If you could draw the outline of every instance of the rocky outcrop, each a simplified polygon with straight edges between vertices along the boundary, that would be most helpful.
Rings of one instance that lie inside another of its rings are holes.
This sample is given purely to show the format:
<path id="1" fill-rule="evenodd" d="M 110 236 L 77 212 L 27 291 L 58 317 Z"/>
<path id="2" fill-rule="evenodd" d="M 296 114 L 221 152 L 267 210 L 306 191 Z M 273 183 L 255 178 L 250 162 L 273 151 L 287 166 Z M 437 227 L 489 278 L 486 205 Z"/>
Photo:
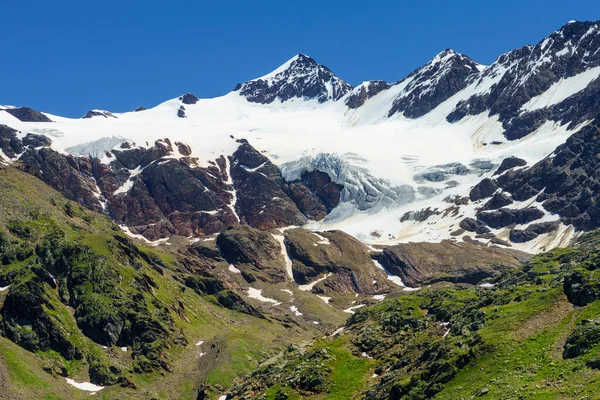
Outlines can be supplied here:
<path id="1" fill-rule="evenodd" d="M 339 231 L 329 231 L 316 233 L 303 229 L 298 228 L 285 231 L 285 241 L 289 255 L 292 260 L 292 270 L 295 280 L 300 284 L 307 284 L 323 278 L 324 274 L 332 274 L 314 286 L 313 291 L 321 292 L 330 290 L 336 293 L 356 293 L 373 294 L 391 290 L 391 286 L 384 271 L 376 267 L 371 258 L 366 246 L 346 233 Z"/>
<path id="2" fill-rule="evenodd" d="M 561 221 L 565 224 L 573 224 L 577 229 L 588 230 L 600 227 L 600 159 L 596 156 L 600 151 L 600 136 L 599 123 L 597 119 L 567 139 L 566 143 L 558 147 L 553 154 L 529 168 L 508 171 L 496 178 L 497 184 L 505 191 L 511 194 L 513 199 L 519 201 L 524 201 L 536 196 L 536 200 L 541 202 L 544 209 L 561 217 Z"/>
<path id="3" fill-rule="evenodd" d="M 258 280 L 274 283 L 279 282 L 284 282 L 287 278 L 285 267 L 285 262 L 281 250 L 281 246 L 273 237 L 270 233 L 246 226 L 240 225 L 241 226 L 230 227 L 222 231 L 216 239 L 216 243 L 223 257 L 228 263 L 232 264 L 241 271 L 242 275 L 246 281 L 251 282 Z"/>
<path id="4" fill-rule="evenodd" d="M 47 147 L 37 150 L 29 148 L 19 159 L 22 163 L 21 168 L 25 171 L 39 178 L 52 187 L 56 189 L 66 197 L 76 201 L 94 211 L 101 212 L 103 208 L 96 192 L 96 184 L 92 177 L 81 172 L 81 170 L 89 167 L 89 158 L 79 159 L 69 155 L 66 156 Z"/>
<path id="5" fill-rule="evenodd" d="M 480 73 L 480 65 L 466 56 L 457 53 L 449 48 L 439 54 L 426 65 L 416 70 L 397 85 L 406 85 L 400 95 L 395 99 L 387 117 L 400 113 L 409 118 L 417 118 L 426 114 L 447 99 L 467 86 L 469 76 Z"/>
<path id="6" fill-rule="evenodd" d="M 334 208 L 340 203 L 343 186 L 332 181 L 328 174 L 317 170 L 310 171 L 303 171 L 300 180 L 291 182 L 287 185 L 286 192 L 295 203 L 303 214 L 312 219 L 317 220 L 321 220 Z"/>
<path id="7" fill-rule="evenodd" d="M 526 207 L 528 208 L 516 209 L 501 208 L 493 211 L 486 211 L 477 213 L 477 218 L 489 226 L 496 229 L 502 228 L 514 224 L 526 224 L 541 218 L 544 217 L 545 213 L 536 207 Z"/>
<path id="8" fill-rule="evenodd" d="M 516 167 L 519 167 L 527 165 L 526 161 L 520 158 L 516 157 L 512 156 L 514 157 L 509 157 L 504 159 L 501 163 L 497 170 L 494 173 L 494 175 L 499 175 L 508 170 L 512 169 Z"/>
<path id="9" fill-rule="evenodd" d="M 286 184 L 278 168 L 246 141 L 242 140 L 239 147 L 230 158 L 230 173 L 237 196 L 235 207 L 241 222 L 260 229 L 268 229 L 285 226 L 302 224 L 307 220 L 298 207 L 286 193 L 284 189 Z"/>
<path id="10" fill-rule="evenodd" d="M 17 108 L 7 108 L 3 110 L 12 115 L 18 119 L 23 122 L 54 122 L 49 118 L 40 112 L 39 112 L 27 107 L 21 107 Z"/>
<path id="11" fill-rule="evenodd" d="M 21 140 L 17 136 L 18 131 L 9 127 L 5 125 L 0 125 L 0 149 L 5 155 L 11 159 L 16 157 L 19 154 L 23 152 L 23 145 Z"/>
<path id="12" fill-rule="evenodd" d="M 179 99 L 183 104 L 190 105 L 196 104 L 199 100 L 199 98 L 194 95 L 190 93 L 185 93 L 185 94 L 179 97 Z"/>
<path id="13" fill-rule="evenodd" d="M 540 235 L 552 232 L 558 229 L 560 223 L 557 221 L 552 222 L 548 222 L 542 223 L 532 224 L 523 230 L 515 229 L 511 230 L 509 236 L 511 242 L 516 243 L 522 243 L 530 241 L 536 238 Z"/>
<path id="14" fill-rule="evenodd" d="M 392 86 L 385 81 L 379 80 L 374 81 L 370 81 L 363 83 L 352 90 L 346 98 L 345 103 L 350 109 L 355 109 L 360 107 L 369 99 L 373 97 L 383 91 L 388 89 Z"/>
<path id="15" fill-rule="evenodd" d="M 442 281 L 476 284 L 486 278 L 497 275 L 507 270 L 519 267 L 529 256 L 525 253 L 489 247 L 473 243 L 456 243 L 449 241 L 443 241 L 439 243 L 411 243 L 395 245 L 384 249 L 380 257 L 381 264 L 391 273 L 400 277 L 407 286 L 416 287 Z"/>
<path id="16" fill-rule="evenodd" d="M 541 108 L 528 109 L 527 104 L 531 99 L 547 91 L 554 84 L 564 79 L 575 76 L 589 69 L 600 65 L 600 53 L 586 50 L 600 46 L 600 30 L 597 22 L 571 22 L 533 46 L 526 46 L 500 56 L 493 64 L 480 74 L 469 80 L 470 84 L 476 85 L 483 82 L 493 83 L 488 91 L 474 94 L 466 100 L 460 101 L 447 118 L 450 122 L 459 121 L 467 115 L 476 115 L 488 111 L 490 116 L 497 115 L 503 125 L 507 139 L 514 140 L 524 137 L 534 131 L 548 121 L 559 121 L 563 124 L 569 123 L 570 130 L 582 122 L 596 117 L 599 103 L 597 92 L 600 87 L 598 79 L 585 89 L 556 104 Z"/>
<path id="17" fill-rule="evenodd" d="M 108 111 L 104 110 L 90 110 L 81 118 L 86 119 L 90 119 L 94 117 L 114 118 L 118 118 L 114 114 Z"/>
<path id="18" fill-rule="evenodd" d="M 459 227 L 464 230 L 470 232 L 474 232 L 478 234 L 485 234 L 490 232 L 490 229 L 481 222 L 472 218 L 465 218 L 459 223 Z"/>
<path id="19" fill-rule="evenodd" d="M 513 203 L 513 201 L 510 196 L 500 192 L 496 192 L 490 200 L 489 200 L 482 206 L 481 210 L 493 210 L 501 208 L 509 205 Z"/>
<path id="20" fill-rule="evenodd" d="M 470 201 L 476 201 L 487 198 L 491 197 L 495 192 L 499 188 L 495 181 L 489 178 L 485 178 L 480 182 L 472 188 L 469 194 Z"/>

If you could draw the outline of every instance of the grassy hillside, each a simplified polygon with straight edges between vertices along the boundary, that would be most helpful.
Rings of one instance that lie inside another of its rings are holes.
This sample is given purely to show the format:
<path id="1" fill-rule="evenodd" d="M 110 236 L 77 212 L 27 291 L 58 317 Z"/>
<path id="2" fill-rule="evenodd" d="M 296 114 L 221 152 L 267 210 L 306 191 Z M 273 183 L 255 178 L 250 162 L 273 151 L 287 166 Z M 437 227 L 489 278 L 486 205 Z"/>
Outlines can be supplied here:
<path id="1" fill-rule="evenodd" d="M 291 348 L 264 364 L 231 391 L 232 398 L 294 399 L 300 398 L 323 399 L 470 399 L 479 397 L 493 399 L 600 399 L 600 242 L 600 232 L 585 235 L 576 246 L 552 251 L 533 258 L 520 270 L 505 273 L 491 281 L 489 287 L 455 286 L 423 290 L 384 301 L 378 305 L 361 308 L 347 322 L 344 330 L 334 337 L 324 338 L 300 348 Z"/>
<path id="2" fill-rule="evenodd" d="M 214 297 L 222 295 L 233 296 L 226 289 L 213 295 L 199 294 L 185 285 L 186 279 L 193 274 L 182 262 L 179 254 L 152 247 L 136 246 L 108 219 L 69 201 L 37 179 L 12 168 L 2 168 L 0 175 L 0 287 L 9 287 L 0 294 L 0 395 L 11 399 L 50 398 L 87 398 L 90 394 L 66 384 L 66 377 L 82 382 L 87 381 L 108 386 L 95 396 L 104 399 L 140 398 L 195 399 L 201 385 L 209 397 L 217 397 L 231 385 L 234 379 L 251 371 L 262 361 L 277 353 L 290 343 L 314 337 L 316 330 L 296 324 L 287 326 L 268 316 L 261 318 L 227 309 L 219 305 Z M 247 304 L 238 295 L 233 302 Z"/>

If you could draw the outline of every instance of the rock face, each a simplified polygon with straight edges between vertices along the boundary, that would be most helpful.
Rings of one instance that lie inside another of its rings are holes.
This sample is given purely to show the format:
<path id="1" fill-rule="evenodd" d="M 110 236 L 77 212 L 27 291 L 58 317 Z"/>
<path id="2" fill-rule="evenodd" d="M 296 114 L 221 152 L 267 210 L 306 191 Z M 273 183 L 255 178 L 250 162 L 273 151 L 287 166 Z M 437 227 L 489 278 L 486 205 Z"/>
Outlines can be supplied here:
<path id="1" fill-rule="evenodd" d="M 329 231 L 316 234 L 307 230 L 298 228 L 285 231 L 285 241 L 292 264 L 294 279 L 300 284 L 306 284 L 316 281 L 329 273 L 333 274 L 315 285 L 313 291 L 322 292 L 326 290 L 331 290 L 337 293 L 356 293 L 373 294 L 392 289 L 385 272 L 375 266 L 369 254 L 367 247 L 356 239 L 340 231 Z"/>
<path id="2" fill-rule="evenodd" d="M 302 224 L 309 219 L 321 219 L 340 202 L 342 187 L 332 182 L 327 174 L 315 170 L 302 174 L 301 179 L 289 183 L 284 180 L 279 169 L 245 140 L 241 140 L 238 150 L 227 160 L 222 156 L 205 167 L 199 167 L 189 145 L 179 142 L 173 145 L 169 139 L 157 140 L 152 147 L 140 147 L 128 141 L 122 141 L 120 146 L 104 153 L 109 163 L 93 156 L 76 156 L 62 154 L 49 148 L 51 140 L 44 135 L 28 134 L 20 140 L 15 129 L 0 124 L 0 148 L 9 161 L 19 161 L 21 169 L 41 179 L 67 197 L 95 211 L 107 213 L 119 224 L 128 226 L 132 232 L 154 240 L 174 234 L 185 236 L 208 235 L 240 223 L 263 229 Z"/>
<path id="3" fill-rule="evenodd" d="M 505 159 L 492 178 L 485 178 L 471 190 L 470 199 L 474 201 L 490 198 L 479 210 L 476 215 L 479 222 L 494 228 L 508 227 L 512 224 L 526 224 L 541 218 L 548 212 L 559 216 L 562 223 L 573 226 L 577 229 L 587 231 L 600 227 L 600 195 L 600 161 L 597 156 L 600 151 L 600 134 L 599 121 L 596 119 L 571 136 L 551 155 L 531 167 L 522 169 L 514 169 L 515 166 L 524 166 L 525 161 L 513 158 Z M 524 230 L 514 230 L 510 235 L 511 240 L 519 243 L 531 240 L 542 234 L 554 231 L 557 227 L 556 223 L 533 224 Z M 539 205 L 520 209 L 510 209 L 505 207 L 515 201 L 526 201 L 534 198 Z"/>
<path id="4" fill-rule="evenodd" d="M 498 175 L 501 174 L 506 171 L 513 168 L 527 165 L 526 161 L 517 157 L 509 157 L 505 159 L 504 159 L 498 168 L 494 173 L 494 175 Z"/>
<path id="5" fill-rule="evenodd" d="M 95 117 L 114 118 L 118 118 L 114 114 L 108 111 L 104 110 L 90 110 L 81 118 L 85 119 L 89 119 Z"/>
<path id="6" fill-rule="evenodd" d="M 26 122 L 54 122 L 45 115 L 39 112 L 27 107 L 21 107 L 17 108 L 8 108 L 3 110 L 12 115 L 21 121 Z"/>
<path id="7" fill-rule="evenodd" d="M 305 99 L 315 99 L 320 103 L 332 100 L 338 100 L 350 91 L 352 87 L 336 76 L 326 67 L 319 64 L 311 58 L 303 54 L 299 54 L 268 75 L 239 85 L 233 90 L 238 92 L 250 102 L 265 104 L 269 104 L 276 100 L 283 102 L 296 98 Z"/>
<path id="8" fill-rule="evenodd" d="M 416 118 L 423 116 L 453 95 L 467 86 L 469 77 L 480 72 L 483 67 L 468 57 L 457 53 L 450 49 L 448 49 L 440 53 L 424 66 L 416 70 L 397 85 L 404 85 L 402 93 L 394 101 L 388 115 L 390 117 L 397 113 L 402 113 L 405 117 Z"/>
<path id="9" fill-rule="evenodd" d="M 245 140 L 241 140 L 239 148 L 230 158 L 230 172 L 237 195 L 235 207 L 241 222 L 260 229 L 269 229 L 277 227 L 292 225 L 299 225 L 306 221 L 307 216 L 313 219 L 322 219 L 326 213 L 338 204 L 340 200 L 341 187 L 333 183 L 326 174 L 317 172 L 304 174 L 301 180 L 288 183 L 284 180 L 279 169 Z"/>
<path id="10" fill-rule="evenodd" d="M 491 197 L 498 188 L 496 182 L 489 178 L 486 178 L 473 187 L 469 194 L 470 201 L 475 201 L 490 197 Z"/>
<path id="11" fill-rule="evenodd" d="M 194 95 L 190 93 L 186 93 L 180 97 L 179 98 L 180 101 L 184 104 L 190 105 L 195 104 L 199 101 L 199 98 Z"/>
<path id="12" fill-rule="evenodd" d="M 242 271 L 242 275 L 246 281 L 251 282 L 258 280 L 275 283 L 278 282 L 283 282 L 287 279 L 284 261 L 280 245 L 273 237 L 270 233 L 246 226 L 228 227 L 220 233 L 217 238 L 216 243 L 223 257 L 231 264 Z"/>
<path id="13" fill-rule="evenodd" d="M 473 243 L 456 243 L 449 241 L 443 241 L 439 243 L 410 243 L 397 245 L 386 248 L 380 256 L 380 262 L 389 272 L 400 277 L 405 284 L 410 287 L 416 287 L 442 281 L 476 284 L 482 280 L 513 268 L 519 267 L 529 256 L 525 253 L 508 250 L 487 247 Z"/>
<path id="14" fill-rule="evenodd" d="M 345 103 L 349 108 L 354 109 L 358 108 L 364 104 L 367 100 L 373 97 L 379 93 L 388 89 L 392 86 L 385 81 L 377 80 L 375 81 L 369 81 L 362 84 L 353 89 L 347 97 Z"/>
<path id="15" fill-rule="evenodd" d="M 514 224 L 526 224 L 541 218 L 545 215 L 543 211 L 535 207 L 529 207 L 521 209 L 513 209 L 501 208 L 497 210 L 484 212 L 479 212 L 477 215 L 478 219 L 494 229 L 502 228 Z"/>
<path id="16" fill-rule="evenodd" d="M 286 191 L 304 215 L 315 220 L 322 220 L 334 208 L 340 203 L 343 186 L 332 181 L 328 174 L 317 170 L 310 171 L 303 171 L 300 178 L 302 179 L 288 183 Z"/>
<path id="17" fill-rule="evenodd" d="M 546 105 L 536 105 L 528 102 L 549 89 L 560 80 L 575 76 L 600 65 L 600 53 L 586 50 L 600 46 L 600 24 L 593 22 L 570 22 L 534 46 L 527 46 L 502 55 L 489 67 L 481 73 L 470 78 L 468 83 L 474 85 L 487 81 L 492 84 L 490 90 L 475 94 L 466 100 L 460 101 L 447 118 L 450 122 L 459 121 L 467 115 L 475 115 L 485 112 L 498 116 L 503 125 L 507 139 L 514 140 L 526 136 L 547 121 L 558 121 L 569 124 L 571 128 L 584 121 L 595 117 L 598 104 L 597 92 L 600 84 L 597 80 L 583 90 L 555 104 Z"/>

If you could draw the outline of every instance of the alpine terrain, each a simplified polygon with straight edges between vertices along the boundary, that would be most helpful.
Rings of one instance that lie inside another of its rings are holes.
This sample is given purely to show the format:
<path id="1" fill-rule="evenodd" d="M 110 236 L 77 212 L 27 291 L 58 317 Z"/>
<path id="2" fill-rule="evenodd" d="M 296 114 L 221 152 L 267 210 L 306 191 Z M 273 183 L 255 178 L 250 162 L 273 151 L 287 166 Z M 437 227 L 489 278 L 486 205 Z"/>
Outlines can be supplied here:
<path id="1" fill-rule="evenodd" d="M 486 66 L 448 48 L 398 82 L 368 81 L 354 87 L 309 56 L 300 53 L 266 75 L 237 85 L 221 98 L 201 99 L 188 92 L 158 105 L 144 104 L 129 113 L 94 109 L 75 120 L 21 106 L 0 105 L 0 399 L 80 399 L 262 399 L 596 399 L 600 398 L 600 187 L 600 22 L 570 22 L 538 43 L 513 50 Z"/>

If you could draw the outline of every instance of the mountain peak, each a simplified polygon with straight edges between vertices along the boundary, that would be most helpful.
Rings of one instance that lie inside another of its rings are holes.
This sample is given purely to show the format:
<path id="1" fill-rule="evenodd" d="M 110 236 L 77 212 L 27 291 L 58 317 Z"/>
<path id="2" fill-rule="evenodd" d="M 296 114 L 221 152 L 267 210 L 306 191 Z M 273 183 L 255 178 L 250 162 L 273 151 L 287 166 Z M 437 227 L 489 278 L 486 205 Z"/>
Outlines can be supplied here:
<path id="1" fill-rule="evenodd" d="M 238 92 L 250 102 L 265 104 L 269 104 L 277 100 L 284 102 L 296 98 L 307 100 L 317 99 L 319 103 L 338 100 L 351 90 L 351 86 L 332 73 L 330 69 L 304 54 L 299 53 L 271 72 L 261 77 L 249 81 L 243 84 L 238 84 L 234 90 Z"/>
<path id="2" fill-rule="evenodd" d="M 476 62 L 467 56 L 458 53 L 451 49 L 446 49 L 435 56 L 428 63 L 414 71 L 405 79 L 397 84 L 403 86 L 403 89 L 396 98 L 388 114 L 389 118 L 396 113 L 400 113 L 409 118 L 417 118 L 424 115 L 453 95 L 467 86 L 469 77 L 482 71 L 487 67 Z"/>

